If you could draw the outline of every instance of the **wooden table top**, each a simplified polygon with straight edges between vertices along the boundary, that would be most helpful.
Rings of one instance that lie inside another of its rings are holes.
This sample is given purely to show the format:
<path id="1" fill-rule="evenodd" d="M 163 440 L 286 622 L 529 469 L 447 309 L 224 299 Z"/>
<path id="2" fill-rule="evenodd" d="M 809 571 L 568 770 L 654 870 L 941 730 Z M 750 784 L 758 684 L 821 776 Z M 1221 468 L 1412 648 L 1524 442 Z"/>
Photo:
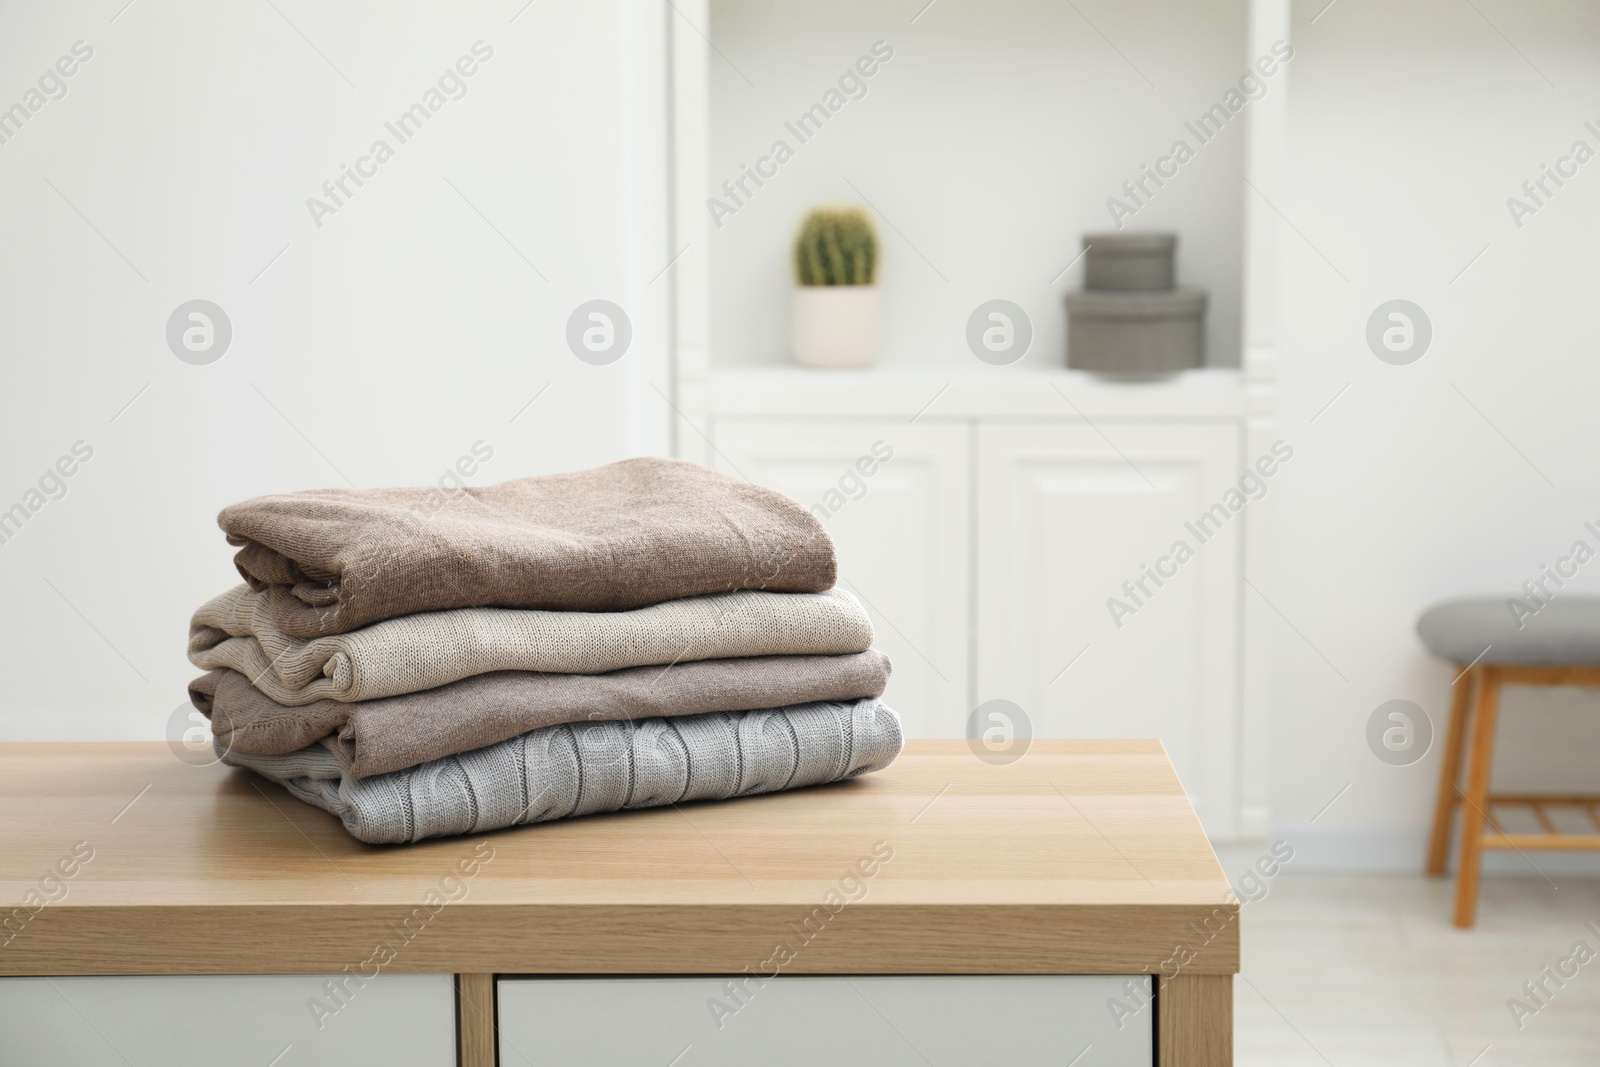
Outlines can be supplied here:
<path id="1" fill-rule="evenodd" d="M 987 765 L 958 741 L 915 741 L 889 770 L 845 783 L 781 794 L 590 817 L 407 846 L 366 846 L 349 837 L 335 819 L 245 771 L 186 765 L 162 743 L 0 743 L 0 974 L 323 973 L 360 965 L 381 945 L 394 950 L 385 970 L 470 973 L 734 973 L 763 966 L 780 944 L 792 949 L 782 973 L 1133 973 L 1171 971 L 1174 954 L 1188 948 L 1185 972 L 1223 974 L 1238 971 L 1238 905 L 1163 750 L 1156 740 L 1038 741 L 1013 765 Z"/>

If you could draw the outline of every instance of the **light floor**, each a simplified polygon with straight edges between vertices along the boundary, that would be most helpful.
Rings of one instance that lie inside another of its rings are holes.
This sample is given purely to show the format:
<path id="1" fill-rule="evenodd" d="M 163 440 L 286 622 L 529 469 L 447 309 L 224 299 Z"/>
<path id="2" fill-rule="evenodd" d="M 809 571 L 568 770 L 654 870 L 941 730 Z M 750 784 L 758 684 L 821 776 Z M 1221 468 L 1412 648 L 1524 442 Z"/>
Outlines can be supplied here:
<path id="1" fill-rule="evenodd" d="M 1235 982 L 1235 1047 L 1238 1067 L 1441 1067 L 1600 1066 L 1600 937 L 1584 923 L 1600 928 L 1600 878 L 1551 875 L 1554 887 L 1542 877 L 1484 877 L 1477 928 L 1459 931 L 1450 924 L 1453 880 L 1421 877 L 1329 876 L 1285 872 L 1271 883 L 1267 897 L 1244 907 L 1242 917 L 1242 976 Z M 1548 984 L 1554 994 L 1519 1030 L 1506 1003 L 1544 968 L 1571 954 L 1581 940 L 1597 955 L 1561 988 Z M 1223 853 L 1224 869 L 1243 871 L 1254 857 Z"/>

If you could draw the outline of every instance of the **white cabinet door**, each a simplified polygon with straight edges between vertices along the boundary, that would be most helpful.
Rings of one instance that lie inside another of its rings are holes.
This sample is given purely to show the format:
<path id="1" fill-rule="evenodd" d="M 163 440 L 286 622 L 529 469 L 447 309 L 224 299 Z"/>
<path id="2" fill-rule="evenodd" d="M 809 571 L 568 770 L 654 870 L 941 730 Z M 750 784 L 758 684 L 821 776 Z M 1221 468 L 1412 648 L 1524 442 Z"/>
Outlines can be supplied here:
<path id="1" fill-rule="evenodd" d="M 498 1022 L 501 1067 L 576 1067 L 593 1064 L 631 1064 L 688 1067 L 809 1067 L 816 1064 L 873 1065 L 877 1067 L 966 1067 L 976 1064 L 1004 1064 L 1010 1067 L 1146 1067 L 1153 1062 L 1153 1007 L 1148 1003 L 1148 976 L 780 977 L 762 983 L 743 975 L 732 978 L 615 979 L 507 979 L 499 982 Z M 1125 1016 L 1108 1009 L 1112 1000 L 1122 1004 Z"/>
<path id="2" fill-rule="evenodd" d="M 981 426 L 977 448 L 977 700 L 1008 699 L 1023 708 L 1035 737 L 1156 737 L 1162 739 L 1208 832 L 1230 837 L 1237 817 L 1237 700 L 1240 551 L 1245 505 L 1234 511 L 1240 466 L 1238 430 L 1227 424 L 1166 425 L 1098 423 Z"/>
<path id="3" fill-rule="evenodd" d="M 748 422 L 719 420 L 713 430 L 718 468 L 794 496 L 821 518 L 838 549 L 840 585 L 861 600 L 874 621 L 875 645 L 892 658 L 894 670 L 885 701 L 902 716 L 908 737 L 956 737 L 963 732 L 969 694 L 969 429 L 964 425 L 916 425 L 868 422 Z"/>
<path id="4" fill-rule="evenodd" d="M 279 1067 L 350 1067 L 357 1064 L 382 1064 L 386 1067 L 452 1067 L 455 1063 L 454 983 L 450 975 L 381 975 L 358 986 L 359 976 L 274 976 L 0 978 L 0 1067 L 70 1064 L 79 1067 L 125 1067 L 129 1064 L 195 1067 L 237 1063 Z M 324 983 L 342 980 L 344 990 L 335 998 Z"/>

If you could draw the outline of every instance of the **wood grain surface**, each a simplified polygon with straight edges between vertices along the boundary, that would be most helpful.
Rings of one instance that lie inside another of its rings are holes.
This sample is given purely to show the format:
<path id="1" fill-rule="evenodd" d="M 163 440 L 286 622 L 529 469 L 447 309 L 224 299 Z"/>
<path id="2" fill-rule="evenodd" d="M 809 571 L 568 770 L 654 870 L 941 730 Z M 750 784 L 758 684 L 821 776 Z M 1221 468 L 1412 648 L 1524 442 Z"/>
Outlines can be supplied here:
<path id="1" fill-rule="evenodd" d="M 782 973 L 1160 973 L 1181 946 L 1194 952 L 1185 974 L 1229 974 L 1238 970 L 1238 906 L 1158 741 L 1040 741 L 1008 767 L 983 763 L 960 741 L 915 741 L 888 771 L 845 783 L 775 795 L 599 816 L 399 847 L 368 847 L 349 837 L 335 819 L 245 771 L 186 765 L 162 743 L 0 744 L 0 974 L 321 973 L 353 968 L 461 974 L 718 973 L 768 966 L 786 948 Z"/>
<path id="2" fill-rule="evenodd" d="M 456 976 L 457 1022 L 457 1067 L 495 1067 L 498 1055 L 497 1014 L 497 993 L 495 976 L 488 974 L 461 974 Z"/>
<path id="3" fill-rule="evenodd" d="M 1190 974 L 1186 972 L 1161 983 L 1157 998 L 1157 1067 L 1229 1067 L 1233 1062 L 1233 979 L 1231 975 Z"/>

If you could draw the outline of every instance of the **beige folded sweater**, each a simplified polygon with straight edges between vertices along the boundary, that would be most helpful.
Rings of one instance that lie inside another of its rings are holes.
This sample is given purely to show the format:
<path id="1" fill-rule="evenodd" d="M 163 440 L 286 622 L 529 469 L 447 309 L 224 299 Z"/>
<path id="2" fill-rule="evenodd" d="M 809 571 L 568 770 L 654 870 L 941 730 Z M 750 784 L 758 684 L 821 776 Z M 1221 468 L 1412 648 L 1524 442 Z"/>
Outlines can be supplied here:
<path id="1" fill-rule="evenodd" d="M 843 589 L 811 594 L 745 591 L 673 600 L 629 611 L 598 613 L 477 608 L 422 613 L 386 620 L 349 633 L 302 641 L 276 627 L 266 594 L 240 585 L 203 605 L 190 621 L 189 660 L 202 669 L 232 668 L 279 704 L 300 706 L 324 699 L 362 701 L 421 691 L 489 672 L 507 670 L 597 674 L 632 667 L 699 660 L 779 655 L 839 655 L 865 651 L 872 642 L 872 625 L 859 603 Z"/>
<path id="2" fill-rule="evenodd" d="M 590 470 L 445 491 L 435 488 L 329 489 L 264 496 L 223 508 L 218 520 L 230 543 L 240 547 L 234 561 L 249 586 L 268 595 L 268 608 L 279 631 L 304 638 L 349 632 L 376 621 L 419 612 L 482 606 L 577 611 L 619 611 L 689 596 L 746 589 L 820 593 L 836 581 L 833 542 L 811 512 L 782 494 L 693 464 L 657 458 L 635 458 Z"/>
<path id="3" fill-rule="evenodd" d="M 837 656 L 770 656 L 685 662 L 670 666 L 636 667 L 599 675 L 552 674 L 518 671 L 485 674 L 422 692 L 355 703 L 323 700 L 294 708 L 272 701 L 235 670 L 214 670 L 189 684 L 190 700 L 210 718 L 219 749 L 254 756 L 284 756 L 325 739 L 347 776 L 360 779 L 488 746 L 546 726 L 764 709 L 820 701 L 851 701 L 883 694 L 890 672 L 889 659 L 877 650 Z"/>

